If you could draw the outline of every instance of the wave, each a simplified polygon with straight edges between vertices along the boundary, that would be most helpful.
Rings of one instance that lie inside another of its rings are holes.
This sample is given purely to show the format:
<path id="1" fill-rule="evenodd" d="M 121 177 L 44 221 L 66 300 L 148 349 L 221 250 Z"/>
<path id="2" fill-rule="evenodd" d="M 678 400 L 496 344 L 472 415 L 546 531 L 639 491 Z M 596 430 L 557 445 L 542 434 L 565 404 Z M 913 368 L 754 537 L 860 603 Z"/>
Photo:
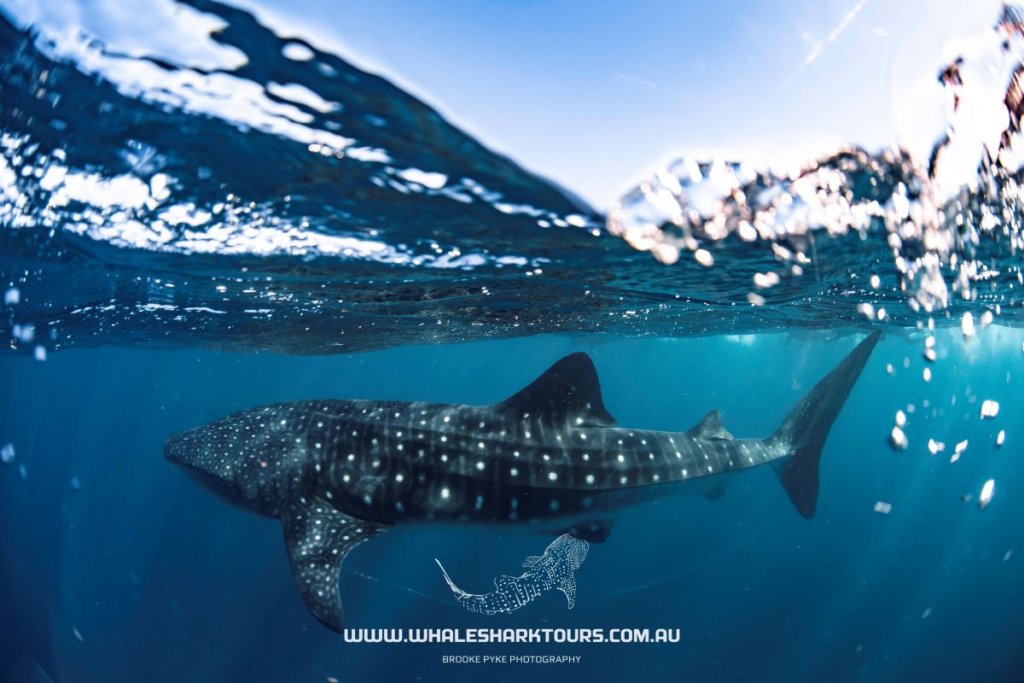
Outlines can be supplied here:
<path id="1" fill-rule="evenodd" d="M 218 2 L 152 3 L 150 23 L 136 22 L 105 42 L 87 31 L 81 14 L 21 4 L 5 7 L 0 22 L 0 277 L 6 284 L 5 323 L 13 348 L 24 351 L 108 344 L 195 345 L 224 349 L 322 353 L 546 333 L 678 336 L 867 324 L 910 329 L 961 321 L 964 315 L 1020 323 L 1020 144 L 1021 14 L 1008 7 L 992 32 L 1005 73 L 1002 126 L 995 140 L 977 133 L 965 83 L 992 66 L 962 58 L 940 72 L 956 104 L 949 133 L 923 163 L 901 150 L 841 149 L 788 176 L 759 170 L 739 162 L 682 160 L 659 170 L 602 216 L 570 192 L 488 149 L 402 89 L 300 39 L 280 36 L 248 13 Z M 969 163 L 976 150 L 971 183 L 943 186 L 948 169 Z"/>

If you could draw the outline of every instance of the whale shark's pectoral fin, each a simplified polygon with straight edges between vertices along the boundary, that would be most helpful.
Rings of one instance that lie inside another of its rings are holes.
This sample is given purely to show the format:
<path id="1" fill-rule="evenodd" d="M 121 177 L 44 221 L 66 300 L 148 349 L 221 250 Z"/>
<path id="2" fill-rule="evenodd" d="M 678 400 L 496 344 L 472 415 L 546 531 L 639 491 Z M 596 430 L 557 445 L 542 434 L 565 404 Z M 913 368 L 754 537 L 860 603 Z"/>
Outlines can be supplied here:
<path id="1" fill-rule="evenodd" d="M 541 561 L 542 557 L 535 555 L 533 556 L 527 556 L 522 563 L 522 567 L 529 568 L 534 566 Z"/>
<path id="2" fill-rule="evenodd" d="M 696 425 L 687 432 L 692 436 L 709 440 L 720 439 L 734 439 L 733 435 L 724 428 L 720 411 L 714 408 Z"/>
<path id="3" fill-rule="evenodd" d="M 568 609 L 573 609 L 575 603 L 576 591 L 576 582 L 573 574 L 570 573 L 560 579 L 557 586 L 557 589 L 564 593 L 567 599 Z"/>
<path id="4" fill-rule="evenodd" d="M 300 498 L 281 514 L 287 549 L 295 581 L 305 605 L 320 622 L 338 633 L 343 629 L 344 615 L 339 588 L 340 570 L 345 557 L 355 546 L 385 530 L 387 526 L 351 517 L 319 499 Z"/>

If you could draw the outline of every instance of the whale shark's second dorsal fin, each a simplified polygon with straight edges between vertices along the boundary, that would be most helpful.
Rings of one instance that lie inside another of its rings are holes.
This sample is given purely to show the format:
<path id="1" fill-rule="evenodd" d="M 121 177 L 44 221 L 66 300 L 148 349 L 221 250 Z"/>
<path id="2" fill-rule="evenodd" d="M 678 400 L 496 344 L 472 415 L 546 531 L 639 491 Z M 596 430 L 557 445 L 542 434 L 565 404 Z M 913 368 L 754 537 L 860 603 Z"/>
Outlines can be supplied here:
<path id="1" fill-rule="evenodd" d="M 302 497 L 292 502 L 281 514 L 286 546 L 295 580 L 304 603 L 317 619 L 333 630 L 341 632 L 344 620 L 344 613 L 339 589 L 340 569 L 345 557 L 355 546 L 385 530 L 387 526 L 351 517 L 319 499 Z"/>
<path id="2" fill-rule="evenodd" d="M 613 426 L 617 423 L 604 406 L 597 373 L 592 361 L 585 353 L 577 352 L 562 358 L 529 385 L 498 405 L 502 409 L 522 415 L 529 415 L 543 421 L 557 422 L 566 421 L 577 426 Z"/>
<path id="3" fill-rule="evenodd" d="M 687 432 L 692 436 L 705 439 L 734 439 L 733 435 L 724 428 L 720 411 L 714 408 L 692 428 Z"/>

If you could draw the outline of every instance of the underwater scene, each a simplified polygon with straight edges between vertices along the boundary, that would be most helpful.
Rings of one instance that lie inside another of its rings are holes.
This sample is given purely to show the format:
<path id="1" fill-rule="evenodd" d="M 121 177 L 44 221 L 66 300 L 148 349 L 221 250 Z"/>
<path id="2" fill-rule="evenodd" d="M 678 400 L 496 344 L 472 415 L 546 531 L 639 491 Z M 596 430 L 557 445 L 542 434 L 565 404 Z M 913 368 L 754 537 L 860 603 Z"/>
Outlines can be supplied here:
<path id="1" fill-rule="evenodd" d="M 214 1 L 0 0 L 0 360 L 0 683 L 466 681 L 1024 681 L 1024 350 L 1024 8 L 995 2 L 639 3 Z"/>

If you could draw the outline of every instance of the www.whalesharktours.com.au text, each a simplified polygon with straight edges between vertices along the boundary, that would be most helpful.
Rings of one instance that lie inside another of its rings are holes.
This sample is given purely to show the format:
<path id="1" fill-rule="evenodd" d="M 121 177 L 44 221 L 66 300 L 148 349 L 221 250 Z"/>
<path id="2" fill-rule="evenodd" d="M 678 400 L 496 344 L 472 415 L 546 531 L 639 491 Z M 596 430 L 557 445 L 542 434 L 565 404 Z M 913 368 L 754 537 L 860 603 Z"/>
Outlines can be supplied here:
<path id="1" fill-rule="evenodd" d="M 343 630 L 343 637 L 346 643 L 479 644 L 670 644 L 679 643 L 681 639 L 680 629 L 656 628 L 544 628 L 360 628 Z M 447 654 L 440 657 L 442 664 L 576 664 L 582 660 L 582 655 L 553 654 L 537 655 L 486 654 Z"/>
<path id="2" fill-rule="evenodd" d="M 499 644 L 512 643 L 535 644 L 619 643 L 626 644 L 667 644 L 680 642 L 680 629 L 620 628 L 544 628 L 356 628 L 343 630 L 343 637 L 346 643 L 410 643 Z"/>

